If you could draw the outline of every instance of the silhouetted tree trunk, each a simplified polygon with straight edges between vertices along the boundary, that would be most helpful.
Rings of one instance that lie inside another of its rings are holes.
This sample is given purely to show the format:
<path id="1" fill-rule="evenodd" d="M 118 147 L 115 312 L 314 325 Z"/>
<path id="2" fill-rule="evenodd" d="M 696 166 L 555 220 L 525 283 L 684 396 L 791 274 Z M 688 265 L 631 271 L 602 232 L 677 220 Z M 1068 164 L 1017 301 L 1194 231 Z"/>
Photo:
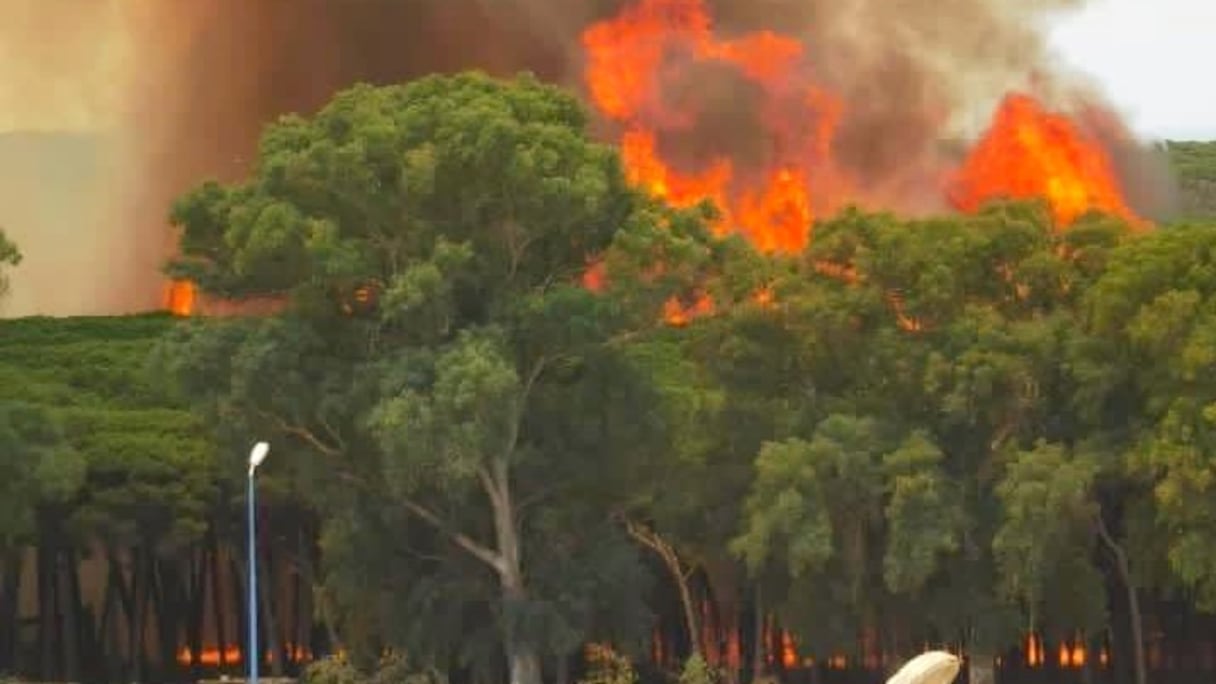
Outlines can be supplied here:
<path id="1" fill-rule="evenodd" d="M 767 674 L 765 656 L 766 645 L 764 641 L 764 625 L 765 621 L 762 586 L 758 580 L 754 586 L 753 607 L 753 648 L 751 674 L 753 683 Z"/>
<path id="2" fill-rule="evenodd" d="M 16 671 L 18 665 L 16 661 L 19 634 L 18 615 L 22 568 L 22 549 L 6 552 L 3 557 L 3 585 L 0 596 L 0 670 Z"/>
<path id="3" fill-rule="evenodd" d="M 191 654 L 190 666 L 192 677 L 197 680 L 200 676 L 199 667 L 199 657 L 203 644 L 203 625 L 205 606 L 205 582 L 207 562 L 207 548 L 200 545 L 193 549 L 189 557 L 188 606 L 185 627 L 185 638 Z"/>
<path id="4" fill-rule="evenodd" d="M 218 540 L 214 530 L 209 530 L 207 543 L 209 559 L 208 570 L 211 593 L 216 643 L 219 649 L 219 662 L 222 667 L 227 665 L 227 648 L 229 644 L 225 616 L 229 613 L 225 610 L 223 573 Z"/>
<path id="5" fill-rule="evenodd" d="M 1125 591 L 1128 604 L 1131 645 L 1136 684 L 1147 684 L 1147 670 L 1145 662 L 1142 617 L 1138 594 L 1133 580 L 1127 555 L 1121 545 L 1115 542 L 1100 514 L 1095 516 L 1095 528 L 1099 538 L 1112 557 L 1121 583 Z"/>
<path id="6" fill-rule="evenodd" d="M 61 623 L 63 662 L 61 670 L 66 681 L 75 682 L 81 681 L 81 625 L 79 620 L 81 608 L 80 602 L 77 561 L 76 554 L 69 549 L 58 555 L 56 569 L 59 580 L 56 593 L 59 610 L 62 617 Z"/>
<path id="7" fill-rule="evenodd" d="M 276 677 L 282 677 L 284 673 L 284 653 L 276 608 L 276 599 L 273 582 L 275 576 L 271 565 L 272 557 L 269 552 L 269 544 L 265 544 L 259 554 L 262 560 L 258 564 L 258 596 L 260 610 L 264 620 L 265 646 L 272 655 L 271 668 L 271 674 Z"/>
<path id="8" fill-rule="evenodd" d="M 302 524 L 297 531 L 297 549 L 296 602 L 295 629 L 293 639 L 296 649 L 311 649 L 311 638 L 313 618 L 311 591 L 314 579 L 312 555 L 311 530 Z"/>
<path id="9" fill-rule="evenodd" d="M 187 602 L 185 582 L 182 576 L 181 567 L 189 562 L 189 555 L 184 559 L 155 559 L 150 562 L 153 596 L 156 606 L 155 614 L 157 622 L 162 677 L 166 677 L 177 668 L 178 638 L 187 617 Z"/>
<path id="10" fill-rule="evenodd" d="M 99 625 L 97 629 L 98 635 L 99 648 L 104 665 L 105 678 L 110 681 L 116 678 L 121 668 L 117 662 L 117 644 L 114 614 L 114 605 L 120 602 L 118 583 L 122 578 L 116 579 L 115 574 L 120 571 L 111 555 L 107 552 L 107 576 L 102 603 L 102 611 Z"/>
<path id="11" fill-rule="evenodd" d="M 55 571 L 55 553 L 49 541 L 50 537 L 45 535 L 39 535 L 43 541 L 38 545 L 37 560 L 39 620 L 39 643 L 40 661 L 39 672 L 43 681 L 53 681 L 57 678 L 56 665 L 58 659 L 55 647 L 56 636 L 55 591 L 56 582 Z"/>
<path id="12" fill-rule="evenodd" d="M 248 603 L 247 570 L 245 564 L 238 561 L 236 554 L 229 554 L 229 567 L 235 589 L 231 604 L 235 607 L 236 622 L 238 626 L 236 632 L 240 641 L 240 650 L 245 659 L 244 664 L 248 668 L 248 658 L 252 656 L 260 658 L 262 654 L 250 654 L 248 650 L 249 639 L 248 630 Z M 264 642 L 259 639 L 259 649 Z"/>
<path id="13" fill-rule="evenodd" d="M 151 567 L 152 559 L 150 551 L 142 545 L 132 550 L 133 576 L 131 586 L 134 608 L 134 613 L 130 620 L 131 681 L 137 683 L 144 682 L 148 672 L 146 648 L 147 617 L 152 596 L 152 588 Z"/>

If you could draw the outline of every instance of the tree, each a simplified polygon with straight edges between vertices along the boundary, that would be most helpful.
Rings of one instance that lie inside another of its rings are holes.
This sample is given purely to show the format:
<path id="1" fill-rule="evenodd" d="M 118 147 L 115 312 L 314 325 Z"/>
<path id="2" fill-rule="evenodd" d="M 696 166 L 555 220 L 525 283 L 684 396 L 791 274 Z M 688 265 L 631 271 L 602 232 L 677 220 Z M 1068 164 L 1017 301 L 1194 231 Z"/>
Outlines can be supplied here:
<path id="1" fill-rule="evenodd" d="M 196 418 L 165 393 L 162 379 L 145 374 L 148 354 L 174 322 L 160 314 L 128 317 L 26 318 L 3 321 L 0 337 L 0 407 L 5 407 L 6 456 L 17 474 L 4 480 L 15 488 L 4 500 L 13 507 L 5 519 L 21 526 L 20 544 L 37 549 L 36 580 L 39 588 L 41 676 L 78 678 L 90 655 L 85 651 L 90 644 L 118 664 L 120 655 L 130 674 L 144 667 L 145 648 L 128 646 L 155 626 L 161 628 L 161 662 L 173 668 L 183 624 L 188 635 L 197 632 L 182 601 L 197 601 L 201 591 L 186 580 L 196 569 L 181 570 L 214 514 L 215 488 L 214 450 Z M 99 615 L 91 616 L 81 601 L 77 561 L 97 549 L 110 566 Z M 6 573 L 6 594 L 17 591 L 21 572 Z M 119 614 L 124 614 L 129 633 L 118 636 Z M 122 566 L 131 560 L 131 582 Z"/>
<path id="2" fill-rule="evenodd" d="M 0 528 L 0 553 L 9 554 L 34 539 L 37 525 L 36 513 L 41 505 L 67 500 L 77 491 L 83 478 L 83 465 L 78 453 L 65 441 L 62 425 L 41 406 L 4 400 L 0 405 L 0 454 L 4 454 L 0 466 L 0 474 L 3 528 Z"/>
<path id="3" fill-rule="evenodd" d="M 2 298 L 7 294 L 9 287 L 9 281 L 7 272 L 7 268 L 19 265 L 22 260 L 22 255 L 17 246 L 7 238 L 3 228 L 0 228 L 0 298 Z"/>
<path id="4" fill-rule="evenodd" d="M 1029 450 L 1041 439 L 1073 443 L 1085 437 L 1091 415 L 1077 408 L 1079 380 L 1068 373 L 1086 337 L 1076 329 L 1077 312 L 1126 227 L 1101 216 L 1089 216 L 1065 233 L 1055 233 L 1041 205 L 998 203 L 973 216 L 900 221 L 891 216 L 848 212 L 816 226 L 815 237 L 796 273 L 774 284 L 779 315 L 802 337 L 803 361 L 802 393 L 790 403 L 791 431 L 761 450 L 737 549 L 756 571 L 774 559 L 802 573 L 814 571 L 814 582 L 790 584 L 795 596 L 852 617 L 838 626 L 836 643 L 819 641 L 818 649 L 848 649 L 860 632 L 886 632 L 897 651 L 924 640 L 962 642 L 972 654 L 971 668 L 987 668 L 987 658 L 1015 641 L 1019 628 L 1017 604 L 997 589 L 1013 569 L 993 553 L 994 538 L 1014 524 L 994 502 L 1011 454 Z M 1068 557 L 1087 557 L 1095 542 L 1092 524 L 1083 535 L 1069 537 Z M 1049 584 L 1066 571 L 1045 568 L 1052 575 Z M 1051 617 L 1064 621 L 1072 617 L 1061 610 Z"/>
<path id="5" fill-rule="evenodd" d="M 1200 606 L 1216 607 L 1216 546 L 1211 542 L 1216 531 L 1216 509 L 1209 491 L 1214 466 L 1211 447 L 1214 399 L 1210 382 L 1216 327 L 1216 280 L 1212 276 L 1212 250 L 1216 243 L 1216 230 L 1209 226 L 1181 226 L 1142 237 L 1119 248 L 1088 298 L 1085 322 L 1092 336 L 1105 342 L 1094 349 L 1106 363 L 1090 363 L 1095 370 L 1093 398 L 1110 415 L 1125 416 L 1123 452 L 1130 470 L 1150 483 L 1157 522 L 1169 531 L 1166 551 L 1170 567 L 1181 581 L 1194 591 Z"/>
<path id="6" fill-rule="evenodd" d="M 674 212 L 642 198 L 627 186 L 614 151 L 588 141 L 583 110 L 572 97 L 525 75 L 507 84 L 476 73 L 383 88 L 357 87 L 340 94 L 313 118 L 287 117 L 265 131 L 255 176 L 237 186 L 205 185 L 181 200 L 174 211 L 183 256 L 169 270 L 223 296 L 275 295 L 287 302 L 285 313 L 267 320 L 186 326 L 161 354 L 162 364 L 231 431 L 274 428 L 287 453 L 313 456 L 294 476 L 321 485 L 317 503 L 332 512 L 358 502 L 354 515 L 371 515 L 390 526 L 389 551 L 408 539 L 427 548 L 411 567 L 435 579 L 467 578 L 459 603 L 496 623 L 514 684 L 534 684 L 540 678 L 540 657 L 555 620 L 580 633 L 589 627 L 553 596 L 541 595 L 546 568 L 571 559 L 604 560 L 574 552 L 563 559 L 563 539 L 578 540 L 606 494 L 617 455 L 654 437 L 645 419 L 647 383 L 621 359 L 622 343 L 660 326 L 663 302 L 689 289 L 704 266 L 717 258 L 698 211 Z M 608 285 L 593 293 L 579 281 L 592 259 L 602 262 Z M 588 590 L 611 579 L 590 572 Z M 332 526 L 350 523 L 349 513 L 328 517 Z M 479 578 L 493 577 L 492 591 Z"/>

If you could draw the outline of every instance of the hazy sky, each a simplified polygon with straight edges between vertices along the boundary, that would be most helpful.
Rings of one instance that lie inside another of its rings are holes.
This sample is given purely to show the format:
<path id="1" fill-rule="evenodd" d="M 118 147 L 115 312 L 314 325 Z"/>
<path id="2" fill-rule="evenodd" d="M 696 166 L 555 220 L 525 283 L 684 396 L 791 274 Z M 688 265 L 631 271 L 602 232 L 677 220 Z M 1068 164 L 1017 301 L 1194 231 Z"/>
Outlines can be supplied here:
<path id="1" fill-rule="evenodd" d="M 1140 134 L 1155 138 L 1190 139 L 1216 139 L 1216 88 L 1210 72 L 1216 61 L 1216 0 L 1092 0 L 1085 9 L 1060 20 L 1051 39 L 1065 61 L 1095 78 Z"/>

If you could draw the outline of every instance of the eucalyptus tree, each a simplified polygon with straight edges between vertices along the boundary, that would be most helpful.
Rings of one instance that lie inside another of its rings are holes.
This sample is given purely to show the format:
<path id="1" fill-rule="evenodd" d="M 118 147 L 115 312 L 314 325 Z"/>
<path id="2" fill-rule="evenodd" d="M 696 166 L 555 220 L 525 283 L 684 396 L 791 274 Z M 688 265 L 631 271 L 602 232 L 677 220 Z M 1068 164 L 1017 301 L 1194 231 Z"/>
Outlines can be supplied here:
<path id="1" fill-rule="evenodd" d="M 639 195 L 627 183 L 615 151 L 588 138 L 586 115 L 575 97 L 524 75 L 507 83 L 473 73 L 378 88 L 359 86 L 339 94 L 314 117 L 286 117 L 266 130 L 253 176 L 237 185 L 206 184 L 180 200 L 174 211 L 182 255 L 169 269 L 215 297 L 277 297 L 283 308 L 272 318 L 187 324 L 159 355 L 186 395 L 197 397 L 229 435 L 272 430 L 284 470 L 325 514 L 333 604 L 348 628 L 444 662 L 489 667 L 500 642 L 514 684 L 539 682 L 542 656 L 568 654 L 595 629 L 613 627 L 634 633 L 642 626 L 637 555 L 608 521 L 622 454 L 645 448 L 661 435 L 647 416 L 655 395 L 648 380 L 622 350 L 662 326 L 663 304 L 688 292 L 723 251 L 705 232 L 700 209 L 676 212 Z M 598 283 L 584 275 L 594 262 Z"/>

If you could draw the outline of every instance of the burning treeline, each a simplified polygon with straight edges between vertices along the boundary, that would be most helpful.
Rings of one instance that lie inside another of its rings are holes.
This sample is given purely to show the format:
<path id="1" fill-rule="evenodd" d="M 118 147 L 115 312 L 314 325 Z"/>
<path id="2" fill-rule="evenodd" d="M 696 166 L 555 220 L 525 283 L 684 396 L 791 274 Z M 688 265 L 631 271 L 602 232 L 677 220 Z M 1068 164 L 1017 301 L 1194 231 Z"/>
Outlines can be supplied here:
<path id="1" fill-rule="evenodd" d="M 951 123 L 950 81 L 920 78 L 919 90 L 899 108 L 893 102 L 886 112 L 916 133 L 888 140 L 880 137 L 892 122 L 872 115 L 874 92 L 856 93 L 817 66 L 812 44 L 774 31 L 756 30 L 724 37 L 717 32 L 704 0 L 641 0 L 582 34 L 587 56 L 586 83 L 592 103 L 613 125 L 631 179 L 681 206 L 709 199 L 721 209 L 719 228 L 744 232 L 761 251 L 799 251 L 806 245 L 813 220 L 851 203 L 904 210 L 956 208 L 970 212 L 989 200 L 1005 197 L 1046 199 L 1062 227 L 1091 209 L 1141 221 L 1125 199 L 1118 171 L 1100 139 L 1078 122 L 1050 111 L 1030 94 L 1013 91 L 1002 96 L 991 125 L 963 160 L 953 158 L 940 144 Z M 871 82 L 883 76 L 878 72 L 860 75 Z M 900 78 L 916 78 L 907 66 Z"/>
<path id="2" fill-rule="evenodd" d="M 988 16 L 989 22 L 956 27 L 957 33 L 932 43 L 911 24 L 898 24 L 907 34 L 902 44 L 879 43 L 859 26 L 842 35 L 813 28 L 847 21 L 809 3 L 804 27 L 791 34 L 764 28 L 718 28 L 706 0 L 635 0 L 582 30 L 579 42 L 583 88 L 605 125 L 602 133 L 618 142 L 630 180 L 680 206 L 711 199 L 722 213 L 716 224 L 721 231 L 741 231 L 762 251 L 797 251 L 806 246 L 814 220 L 850 203 L 909 211 L 956 209 L 972 212 L 986 201 L 1003 197 L 1046 199 L 1062 228 L 1089 210 L 1114 214 L 1136 224 L 1144 222 L 1125 197 L 1121 175 L 1107 144 L 1131 144 L 1120 128 L 1105 140 L 1084 121 L 1051 111 L 1038 99 L 1047 95 L 1044 78 L 1030 79 L 1040 46 L 1023 23 L 1030 15 L 999 3 L 956 3 L 948 12 Z M 966 135 L 966 109 L 997 95 L 992 123 L 964 157 L 942 143 L 951 135 Z M 671 310 L 668 317 L 676 323 L 709 308 L 701 301 L 691 311 Z M 965 64 L 955 50 L 960 39 L 975 52 Z M 724 13 L 744 25 L 749 20 L 728 4 Z M 1027 58 L 1021 66 L 1009 62 L 1014 49 Z M 841 53 L 855 53 L 847 63 L 831 58 Z M 849 11 L 878 12 L 861 3 Z M 973 44 L 977 27 L 988 39 Z"/>
<path id="3" fill-rule="evenodd" d="M 23 15 L 32 37 L 47 26 L 119 26 L 129 49 L 106 75 L 118 96 L 93 99 L 117 121 L 123 151 L 112 211 L 98 228 L 110 243 L 111 262 L 93 285 L 115 311 L 141 308 L 164 292 L 157 268 L 173 246 L 163 221 L 172 198 L 209 176 L 231 181 L 248 171 L 260 127 L 280 113 L 313 110 L 339 89 L 358 81 L 393 82 L 434 71 L 480 68 L 504 75 L 524 68 L 581 91 L 598 117 L 597 134 L 619 143 L 632 179 L 678 205 L 711 198 L 723 212 L 720 229 L 743 231 L 762 250 L 796 250 L 808 240 L 810 223 L 849 203 L 913 213 L 971 208 L 1000 195 L 1047 197 L 1062 225 L 1089 208 L 1131 217 L 1160 213 L 1166 176 L 1101 105 L 1070 77 L 1052 70 L 1040 29 L 1048 13 L 1080 4 L 1069 0 L 857 0 L 842 3 L 830 0 L 399 0 L 260 2 L 163 3 L 156 0 L 108 0 L 106 23 L 50 3 L 28 3 Z M 183 313 L 196 308 L 191 294 L 179 286 L 167 302 Z M 28 21 L 42 13 L 56 22 Z"/>

